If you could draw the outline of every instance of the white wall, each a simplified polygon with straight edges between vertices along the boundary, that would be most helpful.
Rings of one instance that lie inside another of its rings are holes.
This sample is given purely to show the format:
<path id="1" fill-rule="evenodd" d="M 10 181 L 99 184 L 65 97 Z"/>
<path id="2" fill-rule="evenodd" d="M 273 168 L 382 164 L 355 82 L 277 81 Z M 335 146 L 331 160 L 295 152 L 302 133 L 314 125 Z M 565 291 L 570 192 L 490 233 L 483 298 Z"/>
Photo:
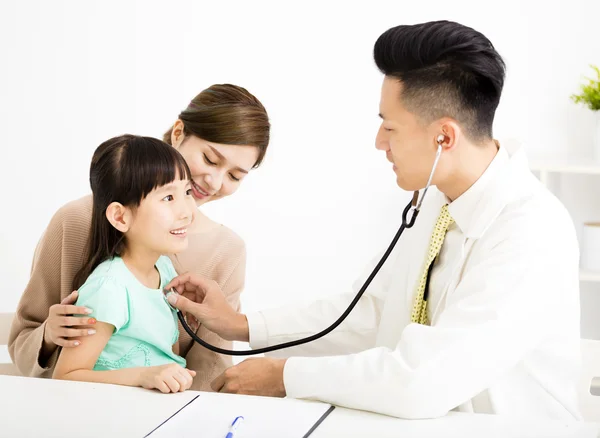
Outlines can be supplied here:
<path id="1" fill-rule="evenodd" d="M 26 283 L 34 246 L 54 211 L 64 203 L 88 192 L 87 174 L 90 156 L 101 141 L 124 132 L 160 136 L 197 92 L 213 83 L 229 82 L 245 86 L 265 103 L 273 124 L 272 143 L 263 167 L 253 173 L 236 196 L 207 207 L 209 214 L 236 230 L 247 241 L 249 256 L 245 308 L 252 309 L 347 290 L 365 263 L 394 235 L 407 195 L 395 187 L 394 176 L 382 153 L 374 149 L 381 77 L 372 60 L 372 47 L 378 35 L 393 25 L 450 18 L 485 32 L 508 62 L 508 78 L 496 125 L 497 137 L 523 139 L 532 155 L 581 156 L 591 152 L 592 114 L 569 101 L 589 63 L 600 64 L 600 39 L 596 36 L 600 4 L 597 0 L 546 1 L 538 8 L 525 1 L 494 2 L 501 7 L 483 6 L 484 1 L 459 1 L 303 2 L 293 6 L 285 2 L 205 2 L 193 1 L 147 2 L 9 1 L 0 3 L 0 121 L 2 129 L 0 179 L 3 195 L 0 211 L 0 312 L 13 310 Z M 573 204 L 576 214 L 600 218 L 599 179 L 579 187 L 586 196 Z M 598 286 L 588 296 L 600 310 Z"/>

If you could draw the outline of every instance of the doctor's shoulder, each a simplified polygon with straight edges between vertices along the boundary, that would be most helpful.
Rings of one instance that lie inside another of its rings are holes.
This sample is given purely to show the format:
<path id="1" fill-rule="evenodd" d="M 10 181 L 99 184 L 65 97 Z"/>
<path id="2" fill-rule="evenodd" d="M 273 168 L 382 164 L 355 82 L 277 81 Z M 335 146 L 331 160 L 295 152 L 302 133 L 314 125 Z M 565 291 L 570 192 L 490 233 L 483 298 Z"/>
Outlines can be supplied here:
<path id="1" fill-rule="evenodd" d="M 501 212 L 490 228 L 491 233 L 485 233 L 498 243 L 503 240 L 513 241 L 515 245 L 531 244 L 539 250 L 546 248 L 553 253 L 558 249 L 569 252 L 564 257 L 574 252 L 578 254 L 578 242 L 574 223 L 568 211 L 561 201 L 549 191 L 543 189 L 531 192 L 508 203 Z"/>
<path id="2" fill-rule="evenodd" d="M 562 238 L 576 239 L 575 225 L 571 216 L 564 204 L 551 192 L 545 187 L 540 184 L 540 188 L 517 204 L 517 208 L 519 208 L 525 218 L 525 222 L 529 225 L 529 229 L 541 235 L 548 237 L 553 234 L 560 234 Z"/>

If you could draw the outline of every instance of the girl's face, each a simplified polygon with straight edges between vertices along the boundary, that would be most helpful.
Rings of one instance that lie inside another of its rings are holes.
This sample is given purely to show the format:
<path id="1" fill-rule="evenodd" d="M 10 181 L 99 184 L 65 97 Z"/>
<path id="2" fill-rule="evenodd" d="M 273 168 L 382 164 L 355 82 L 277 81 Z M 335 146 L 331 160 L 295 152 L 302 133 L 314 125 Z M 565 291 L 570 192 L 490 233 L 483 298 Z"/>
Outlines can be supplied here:
<path id="1" fill-rule="evenodd" d="M 179 253 L 187 249 L 188 245 L 187 229 L 194 219 L 195 205 L 190 181 L 177 179 L 171 183 L 155 189 L 144 198 L 136 209 L 130 211 L 130 225 L 126 233 L 128 245 L 135 245 L 151 252 L 163 255 Z"/>
<path id="2" fill-rule="evenodd" d="M 186 161 L 191 171 L 192 177 L 192 194 L 197 206 L 231 195 L 237 190 L 258 159 L 259 150 L 256 146 L 238 145 L 228 145 L 209 142 L 192 135 L 184 137 L 182 121 L 178 121 L 174 127 L 172 137 L 172 144 L 179 151 Z"/>

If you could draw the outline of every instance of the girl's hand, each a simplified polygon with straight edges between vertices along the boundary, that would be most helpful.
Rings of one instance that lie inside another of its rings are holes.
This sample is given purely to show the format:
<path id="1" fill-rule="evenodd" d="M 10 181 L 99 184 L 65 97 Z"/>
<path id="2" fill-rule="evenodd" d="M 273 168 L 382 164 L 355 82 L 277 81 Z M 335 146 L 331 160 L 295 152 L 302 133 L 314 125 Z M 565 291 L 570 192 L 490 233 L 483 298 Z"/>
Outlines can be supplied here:
<path id="1" fill-rule="evenodd" d="M 164 393 L 169 393 L 182 392 L 190 388 L 197 372 L 184 368 L 177 364 L 171 364 L 144 368 L 140 375 L 140 386 L 147 389 L 156 389 Z"/>

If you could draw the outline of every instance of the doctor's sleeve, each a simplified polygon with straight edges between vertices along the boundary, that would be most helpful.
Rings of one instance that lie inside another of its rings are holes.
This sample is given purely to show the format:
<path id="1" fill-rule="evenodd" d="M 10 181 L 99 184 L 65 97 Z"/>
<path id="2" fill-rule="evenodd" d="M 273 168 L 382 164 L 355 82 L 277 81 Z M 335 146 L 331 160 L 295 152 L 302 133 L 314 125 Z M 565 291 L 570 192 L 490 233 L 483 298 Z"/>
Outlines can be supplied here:
<path id="1" fill-rule="evenodd" d="M 361 277 L 353 285 L 354 292 L 316 301 L 306 305 L 293 305 L 247 314 L 249 328 L 250 346 L 254 349 L 291 341 L 313 335 L 327 328 L 339 318 L 350 304 L 359 290 L 380 259 L 379 256 L 371 261 Z M 351 313 L 335 330 L 318 340 L 309 343 L 267 354 L 271 357 L 287 357 L 296 355 L 309 356 L 317 356 L 354 353 L 374 346 L 385 294 L 390 284 L 394 253 L 372 282 Z"/>
<path id="2" fill-rule="evenodd" d="M 315 358 L 297 357 L 288 359 L 284 372 L 284 381 L 288 397 L 320 400 L 346 407 L 377 412 L 403 418 L 432 418 L 441 416 L 488 388 L 542 342 L 565 311 L 578 310 L 562 308 L 565 304 L 563 297 L 577 285 L 577 247 L 564 239 L 562 248 L 558 238 L 553 242 L 536 232 L 526 232 L 499 242 L 465 272 L 459 285 L 448 299 L 447 306 L 433 326 L 410 324 L 406 326 L 395 349 L 380 347 L 345 356 Z"/>

